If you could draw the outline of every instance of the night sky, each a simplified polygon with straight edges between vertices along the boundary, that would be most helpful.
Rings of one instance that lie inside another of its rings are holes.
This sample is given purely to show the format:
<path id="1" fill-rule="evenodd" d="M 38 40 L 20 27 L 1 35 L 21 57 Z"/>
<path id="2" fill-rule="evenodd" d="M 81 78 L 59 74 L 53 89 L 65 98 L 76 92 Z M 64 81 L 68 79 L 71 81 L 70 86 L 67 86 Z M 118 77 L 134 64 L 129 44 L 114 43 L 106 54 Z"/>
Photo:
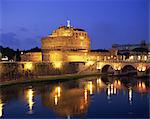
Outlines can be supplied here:
<path id="1" fill-rule="evenodd" d="M 148 29 L 148 20 L 149 14 L 150 0 L 0 0 L 0 45 L 4 46 L 4 47 L 8 46 L 15 49 L 17 48 L 22 49 L 29 49 L 37 46 L 41 48 L 41 37 L 48 36 L 46 35 L 51 34 L 52 30 L 57 29 L 61 25 L 66 25 L 66 22 L 68 19 L 71 20 L 71 25 L 78 28 L 82 28 L 86 30 L 91 40 L 91 45 L 92 49 L 98 49 L 111 48 L 112 43 L 125 44 L 134 43 L 138 43 L 142 40 L 150 41 Z"/>

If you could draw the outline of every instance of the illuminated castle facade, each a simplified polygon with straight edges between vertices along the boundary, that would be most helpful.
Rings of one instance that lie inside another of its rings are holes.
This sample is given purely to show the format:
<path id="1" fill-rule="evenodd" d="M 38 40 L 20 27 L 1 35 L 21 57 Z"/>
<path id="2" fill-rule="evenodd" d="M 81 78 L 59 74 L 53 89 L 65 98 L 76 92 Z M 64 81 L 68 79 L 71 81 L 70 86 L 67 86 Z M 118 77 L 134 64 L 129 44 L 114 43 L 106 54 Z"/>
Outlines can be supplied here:
<path id="1" fill-rule="evenodd" d="M 30 61 L 41 62 L 39 61 L 46 62 L 56 63 L 58 64 L 64 62 L 91 62 L 91 63 L 98 60 L 100 57 L 100 55 L 98 53 L 90 51 L 90 39 L 86 31 L 82 29 L 71 27 L 69 21 L 67 26 L 62 26 L 52 32 L 52 34 L 42 38 L 41 43 L 42 41 L 41 52 L 27 53 L 23 55 L 22 54 L 21 60 L 24 61 Z"/>

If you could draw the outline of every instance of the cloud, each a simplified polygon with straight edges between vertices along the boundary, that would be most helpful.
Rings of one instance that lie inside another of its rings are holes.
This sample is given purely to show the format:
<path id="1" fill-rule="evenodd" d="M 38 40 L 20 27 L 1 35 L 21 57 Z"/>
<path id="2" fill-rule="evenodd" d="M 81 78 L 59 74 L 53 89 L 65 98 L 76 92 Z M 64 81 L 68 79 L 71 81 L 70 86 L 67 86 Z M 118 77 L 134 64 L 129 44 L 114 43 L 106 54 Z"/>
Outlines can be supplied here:
<path id="1" fill-rule="evenodd" d="M 15 33 L 11 32 L 7 32 L 9 33 L 1 33 L 0 36 L 0 43 L 1 45 L 6 47 L 6 46 L 11 48 L 15 48 L 15 49 L 19 48 L 20 44 L 20 42 L 18 38 L 17 38 Z"/>

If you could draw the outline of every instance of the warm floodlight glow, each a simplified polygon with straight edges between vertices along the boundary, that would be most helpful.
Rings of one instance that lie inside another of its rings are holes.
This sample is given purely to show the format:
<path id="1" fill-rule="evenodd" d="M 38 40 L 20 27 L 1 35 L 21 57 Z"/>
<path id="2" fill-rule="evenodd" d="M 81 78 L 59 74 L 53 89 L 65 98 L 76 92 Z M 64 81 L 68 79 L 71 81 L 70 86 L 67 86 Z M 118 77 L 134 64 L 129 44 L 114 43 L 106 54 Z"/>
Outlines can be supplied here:
<path id="1" fill-rule="evenodd" d="M 53 67 L 59 69 L 62 67 L 62 62 L 58 61 L 54 62 L 53 63 Z"/>
<path id="2" fill-rule="evenodd" d="M 144 60 L 146 61 L 147 60 L 147 56 L 144 56 Z"/>
<path id="3" fill-rule="evenodd" d="M 138 60 L 141 60 L 141 56 L 138 56 Z"/>
<path id="4" fill-rule="evenodd" d="M 133 60 L 134 58 L 133 54 L 132 56 L 129 57 L 130 60 Z"/>
<path id="5" fill-rule="evenodd" d="M 145 66 L 142 64 L 140 64 L 137 68 L 138 71 L 144 71 L 142 72 L 146 71 L 146 66 Z"/>
<path id="6" fill-rule="evenodd" d="M 25 70 L 32 70 L 33 66 L 34 65 L 30 62 L 27 62 L 27 64 L 26 62 L 24 66 Z"/>
<path id="7" fill-rule="evenodd" d="M 146 71 L 146 67 L 144 65 L 142 68 L 142 71 Z"/>
<path id="8" fill-rule="evenodd" d="M 94 64 L 94 61 L 88 61 L 87 63 L 86 61 L 86 66 L 90 66 Z"/>
<path id="9" fill-rule="evenodd" d="M 80 39 L 83 40 L 85 38 L 82 36 L 80 36 Z"/>
<path id="10" fill-rule="evenodd" d="M 116 70 L 121 70 L 121 64 L 115 64 L 113 68 Z"/>
<path id="11" fill-rule="evenodd" d="M 97 65 L 97 69 L 100 69 L 98 70 L 102 69 L 103 65 L 103 63 L 98 62 Z"/>

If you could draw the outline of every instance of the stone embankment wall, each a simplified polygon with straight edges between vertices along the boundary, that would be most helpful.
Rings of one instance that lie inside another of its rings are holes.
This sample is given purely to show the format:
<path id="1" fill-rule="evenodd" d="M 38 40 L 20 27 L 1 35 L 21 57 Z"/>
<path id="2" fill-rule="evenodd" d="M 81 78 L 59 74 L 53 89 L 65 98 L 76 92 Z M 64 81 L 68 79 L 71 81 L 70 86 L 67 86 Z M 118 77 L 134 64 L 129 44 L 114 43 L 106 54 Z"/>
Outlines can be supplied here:
<path id="1" fill-rule="evenodd" d="M 90 66 L 87 66 L 83 63 L 69 63 L 57 64 L 55 64 L 59 66 L 55 67 L 52 63 L 46 62 L 13 62 L 15 63 L 9 62 L 1 62 L 0 65 L 0 82 L 6 81 L 9 80 L 25 79 L 36 78 L 37 76 L 54 75 L 70 74 L 74 74 L 80 72 L 88 67 Z"/>

